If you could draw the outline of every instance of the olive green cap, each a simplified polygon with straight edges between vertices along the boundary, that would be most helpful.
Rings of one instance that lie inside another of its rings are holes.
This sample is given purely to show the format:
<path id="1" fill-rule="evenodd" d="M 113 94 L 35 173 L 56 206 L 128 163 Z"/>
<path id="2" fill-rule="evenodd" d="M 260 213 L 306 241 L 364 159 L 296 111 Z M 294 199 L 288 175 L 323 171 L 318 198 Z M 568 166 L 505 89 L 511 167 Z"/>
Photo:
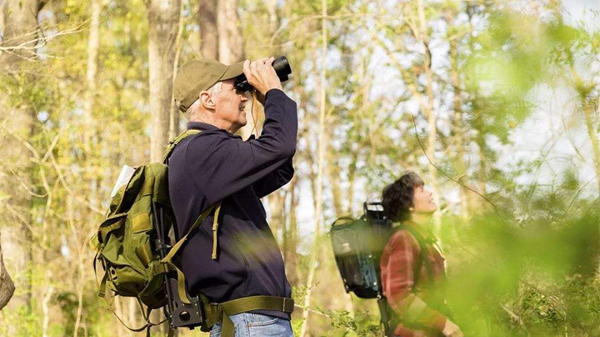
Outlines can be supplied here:
<path id="1" fill-rule="evenodd" d="M 199 59 L 187 63 L 180 68 L 175 79 L 174 86 L 174 97 L 179 110 L 185 112 L 198 98 L 198 94 L 202 91 L 207 90 L 218 82 L 234 78 L 243 73 L 243 62 L 239 62 L 228 66 L 212 59 Z"/>

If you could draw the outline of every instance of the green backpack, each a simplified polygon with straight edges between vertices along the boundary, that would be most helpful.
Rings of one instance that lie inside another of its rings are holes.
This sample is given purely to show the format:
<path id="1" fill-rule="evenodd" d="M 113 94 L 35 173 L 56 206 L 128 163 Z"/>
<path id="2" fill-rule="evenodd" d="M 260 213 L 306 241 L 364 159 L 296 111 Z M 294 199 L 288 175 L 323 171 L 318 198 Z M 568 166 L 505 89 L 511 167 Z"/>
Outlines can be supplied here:
<path id="1" fill-rule="evenodd" d="M 170 142 L 165 152 L 163 163 L 153 163 L 138 167 L 126 185 L 120 188 L 112 199 L 105 219 L 101 224 L 91 243 L 97 251 L 94 261 L 94 271 L 96 271 L 96 263 L 100 262 L 105 272 L 99 287 L 99 296 L 104 297 L 112 305 L 113 295 L 137 298 L 139 303 L 147 306 L 149 312 L 143 314 L 147 322 L 144 327 L 131 330 L 140 331 L 155 325 L 148 320 L 150 310 L 167 305 L 167 296 L 165 290 L 165 273 L 172 271 L 177 272 L 179 298 L 185 301 L 189 300 L 185 292 L 185 279 L 183 274 L 173 261 L 179 249 L 187 238 L 187 234 L 169 250 L 169 254 L 162 258 L 156 249 L 157 229 L 157 204 L 168 212 L 161 212 L 161 216 L 165 215 L 167 219 L 165 223 L 167 233 L 174 222 L 169 196 L 167 170 L 166 162 L 177 144 L 186 137 L 201 132 L 198 130 L 187 130 Z M 214 205 L 200 215 L 190 232 L 201 223 L 213 210 Z M 216 206 L 220 208 L 220 203 Z"/>

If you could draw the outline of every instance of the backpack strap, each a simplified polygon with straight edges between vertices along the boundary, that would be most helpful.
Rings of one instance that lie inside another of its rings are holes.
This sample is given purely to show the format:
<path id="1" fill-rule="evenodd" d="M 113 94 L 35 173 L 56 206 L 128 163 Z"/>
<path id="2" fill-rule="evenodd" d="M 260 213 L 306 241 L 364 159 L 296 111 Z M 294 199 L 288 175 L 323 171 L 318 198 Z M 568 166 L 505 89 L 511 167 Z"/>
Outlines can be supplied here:
<path id="1" fill-rule="evenodd" d="M 201 132 L 201 130 L 193 129 L 188 129 L 179 134 L 176 138 L 169 142 L 165 151 L 163 155 L 163 163 L 166 164 L 172 153 L 175 148 L 181 141 L 189 136 L 197 134 Z"/>
<path id="2" fill-rule="evenodd" d="M 200 225 L 209 215 L 215 208 L 215 205 L 211 206 L 201 214 L 190 228 L 186 234 L 174 245 L 169 252 L 161 261 L 161 263 L 165 264 L 169 267 L 177 272 L 178 276 L 178 289 L 179 295 L 182 301 L 187 304 L 191 304 L 188 299 L 185 288 L 185 278 L 183 273 L 172 261 L 173 257 L 177 254 L 180 249 L 187 240 L 188 236 L 196 229 L 197 229 Z M 221 201 L 216 205 L 220 209 Z"/>
<path id="3" fill-rule="evenodd" d="M 137 328 L 133 328 L 126 324 L 113 309 L 114 297 L 109 289 L 107 292 L 107 287 L 108 271 L 103 277 L 102 281 L 99 285 L 100 290 L 98 295 L 106 301 L 107 307 L 123 326 L 129 330 L 133 332 L 140 332 L 146 330 L 147 332 L 147 337 L 151 336 L 150 335 L 150 329 L 152 326 L 159 325 L 165 322 L 167 320 L 164 320 L 158 323 L 152 323 L 149 318 L 151 309 L 149 307 L 147 312 L 145 312 L 143 306 L 139 297 L 136 297 L 139 306 L 146 323 L 144 326 Z M 97 278 L 96 261 L 98 258 L 99 253 L 98 252 L 94 258 L 93 265 L 97 283 L 98 279 Z"/>
<path id="4" fill-rule="evenodd" d="M 212 256 L 212 260 L 216 260 L 217 258 L 218 235 L 218 219 L 221 208 L 221 202 L 219 202 L 216 206 L 216 208 L 214 216 L 212 229 L 213 235 L 213 245 Z"/>
<path id="5" fill-rule="evenodd" d="M 416 267 L 416 270 L 413 288 L 416 286 L 420 278 L 420 271 L 423 264 L 424 263 L 429 280 L 432 281 L 433 279 L 433 271 L 429 262 L 426 256 L 426 241 L 423 237 L 417 230 L 410 226 L 404 225 L 399 225 L 396 230 L 407 230 L 417 241 L 420 247 L 420 257 Z"/>

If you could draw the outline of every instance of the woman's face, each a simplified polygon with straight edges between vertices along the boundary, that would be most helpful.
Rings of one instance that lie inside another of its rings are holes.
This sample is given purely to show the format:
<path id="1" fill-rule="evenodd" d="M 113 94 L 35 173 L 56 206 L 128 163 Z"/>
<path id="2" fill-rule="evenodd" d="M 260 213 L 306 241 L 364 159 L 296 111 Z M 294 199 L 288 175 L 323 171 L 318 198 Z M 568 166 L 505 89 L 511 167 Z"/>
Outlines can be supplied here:
<path id="1" fill-rule="evenodd" d="M 413 191 L 413 205 L 414 205 L 411 209 L 411 213 L 420 213 L 429 214 L 434 212 L 437 210 L 437 206 L 435 202 L 433 197 L 433 193 L 429 190 L 424 188 L 424 186 L 416 186 Z"/>

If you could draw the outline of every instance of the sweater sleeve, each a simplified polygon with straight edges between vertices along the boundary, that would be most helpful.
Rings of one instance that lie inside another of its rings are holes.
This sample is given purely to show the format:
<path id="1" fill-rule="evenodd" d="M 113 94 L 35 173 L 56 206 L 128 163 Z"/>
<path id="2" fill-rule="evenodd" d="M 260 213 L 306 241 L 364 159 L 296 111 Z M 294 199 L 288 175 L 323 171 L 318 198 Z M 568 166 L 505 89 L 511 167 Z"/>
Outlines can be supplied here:
<path id="1" fill-rule="evenodd" d="M 246 141 L 223 130 L 216 130 L 204 131 L 194 138 L 187 146 L 185 158 L 194 182 L 206 197 L 209 204 L 213 204 L 263 179 L 276 171 L 289 161 L 295 152 L 298 124 L 296 103 L 278 89 L 272 89 L 267 93 L 265 103 L 265 112 L 266 118 L 261 136 L 257 138 Z M 286 171 L 280 179 L 276 179 L 277 184 L 290 173 Z M 264 193 L 275 185 L 269 184 Z"/>
<path id="2" fill-rule="evenodd" d="M 263 198 L 288 183 L 292 178 L 294 174 L 293 162 L 293 158 L 289 158 L 287 161 L 274 171 L 252 185 L 255 191 L 255 192 L 259 198 Z"/>

